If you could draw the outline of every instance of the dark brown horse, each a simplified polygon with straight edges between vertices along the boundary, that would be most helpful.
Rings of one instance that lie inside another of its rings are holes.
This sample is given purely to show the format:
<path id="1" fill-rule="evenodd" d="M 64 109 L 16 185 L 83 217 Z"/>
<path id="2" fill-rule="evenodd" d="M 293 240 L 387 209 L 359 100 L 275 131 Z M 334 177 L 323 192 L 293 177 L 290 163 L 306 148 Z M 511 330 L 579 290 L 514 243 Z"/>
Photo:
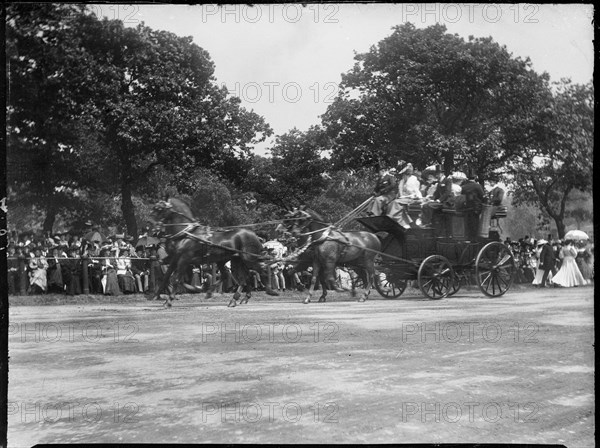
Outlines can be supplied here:
<path id="1" fill-rule="evenodd" d="M 245 296 L 239 303 L 247 303 L 251 296 L 252 285 L 250 269 L 254 270 L 259 273 L 264 284 L 268 285 L 266 277 L 266 270 L 262 255 L 263 249 L 261 241 L 255 233 L 247 229 L 242 228 L 223 231 L 212 231 L 207 227 L 200 225 L 194 218 L 190 208 L 184 201 L 176 198 L 171 198 L 167 201 L 161 201 L 154 207 L 152 218 L 156 223 L 160 224 L 167 239 L 167 244 L 166 248 L 170 258 L 170 263 L 161 283 L 155 294 L 154 298 L 159 299 L 161 293 L 165 291 L 169 284 L 171 275 L 176 272 L 180 278 L 190 264 L 216 263 L 221 275 L 221 282 L 227 274 L 226 263 L 231 261 L 231 275 L 238 286 L 228 306 L 236 306 L 241 295 L 240 291 L 245 291 Z M 173 289 L 169 288 L 168 298 L 164 305 L 170 308 L 174 295 Z M 266 293 L 272 295 L 279 295 L 267 287 Z M 213 288 L 207 294 L 207 299 L 212 294 Z M 194 287 L 184 284 L 189 290 Z"/>
<path id="2" fill-rule="evenodd" d="M 367 299 L 375 281 L 374 258 L 381 249 L 381 243 L 377 236 L 369 232 L 361 231 L 342 232 L 325 222 L 321 216 L 311 210 L 302 208 L 289 212 L 285 217 L 283 227 L 298 240 L 299 252 L 298 259 L 300 263 L 305 263 L 311 258 L 313 269 L 311 283 L 305 303 L 310 303 L 316 283 L 319 279 L 323 289 L 319 302 L 326 301 L 327 289 L 342 291 L 335 282 L 335 267 L 342 264 L 349 266 L 364 274 L 365 278 L 365 294 L 358 299 L 362 302 Z"/>

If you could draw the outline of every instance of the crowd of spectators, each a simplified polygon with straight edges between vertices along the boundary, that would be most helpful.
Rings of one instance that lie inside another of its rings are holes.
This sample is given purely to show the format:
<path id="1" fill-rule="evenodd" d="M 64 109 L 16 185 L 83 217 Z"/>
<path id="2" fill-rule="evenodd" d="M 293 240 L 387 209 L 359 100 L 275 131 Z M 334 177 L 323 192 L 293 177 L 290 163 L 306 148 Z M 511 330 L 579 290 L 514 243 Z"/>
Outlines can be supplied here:
<path id="1" fill-rule="evenodd" d="M 555 274 L 560 270 L 562 262 L 561 251 L 569 242 L 548 235 L 547 239 L 536 239 L 527 235 L 515 241 L 508 238 L 503 242 L 511 251 L 515 259 L 517 267 L 517 275 L 515 281 L 518 283 L 530 283 L 537 284 L 534 282 L 540 263 L 541 250 L 543 245 L 547 244 L 552 248 L 553 264 L 549 269 Z M 593 282 L 594 272 L 594 245 L 587 240 L 570 242 L 577 251 L 576 262 L 579 269 L 587 284 Z"/>
<path id="2" fill-rule="evenodd" d="M 26 294 L 65 293 L 71 295 L 81 294 L 83 287 L 83 258 L 87 260 L 89 292 L 95 294 L 117 295 L 138 292 L 146 292 L 149 288 L 149 273 L 151 256 L 156 257 L 159 244 L 134 246 L 133 238 L 120 233 L 106 239 L 98 232 L 90 231 L 87 235 L 94 235 L 95 240 L 89 240 L 83 235 L 64 233 L 58 235 L 10 234 L 7 249 L 8 275 L 8 284 L 9 294 Z M 20 270 L 18 264 L 24 260 L 25 271 Z M 24 274 L 27 279 L 21 279 Z M 25 285 L 25 291 L 20 290 Z"/>
<path id="3" fill-rule="evenodd" d="M 165 248 L 166 240 L 143 235 L 136 240 L 122 233 L 105 238 L 100 232 L 91 229 L 83 235 L 72 234 L 68 232 L 55 235 L 48 234 L 44 235 L 10 233 L 7 249 L 8 294 L 35 294 L 58 293 L 77 295 L 84 292 L 84 265 L 87 270 L 87 285 L 90 294 L 116 295 L 153 292 L 166 270 L 167 256 Z M 296 271 L 292 265 L 279 261 L 269 266 L 271 288 L 281 291 L 306 289 L 310 282 L 310 271 Z M 231 276 L 226 274 L 220 283 L 221 273 L 212 265 L 204 264 L 199 266 L 189 266 L 189 272 L 184 274 L 187 282 L 202 291 L 207 291 L 218 283 L 219 292 L 230 292 L 236 287 Z M 274 240 L 268 243 L 279 244 L 278 251 L 272 251 L 267 243 L 266 253 L 276 258 L 280 258 L 287 253 L 287 248 Z M 265 286 L 257 272 L 252 271 L 255 290 L 264 290 Z"/>
<path id="4" fill-rule="evenodd" d="M 83 259 L 87 260 L 87 283 L 90 294 L 115 295 L 152 292 L 166 270 L 165 240 L 144 235 L 136 241 L 124 234 L 116 234 L 107 238 L 91 230 L 83 235 L 64 233 L 57 235 L 38 235 L 10 233 L 7 250 L 8 272 L 8 294 L 31 294 L 62 293 L 74 295 L 83 293 Z M 271 288 L 280 291 L 303 291 L 309 287 L 311 278 L 311 268 L 296 270 L 293 264 L 281 261 L 289 252 L 288 247 L 274 238 L 264 243 L 265 253 L 277 260 L 269 266 Z M 516 258 L 517 270 L 516 283 L 530 283 L 534 281 L 539 263 L 540 249 L 539 241 L 529 236 L 513 241 L 508 237 L 504 242 Z M 218 283 L 220 292 L 229 292 L 236 287 L 230 275 L 226 275 L 224 282 L 220 282 L 220 273 L 211 265 L 191 266 L 186 276 L 188 282 L 202 291 L 207 291 Z M 576 263 L 587 282 L 593 281 L 594 246 L 584 241 L 575 244 L 577 251 Z M 555 261 L 552 270 L 555 274 L 561 267 L 561 248 L 565 242 L 549 236 L 546 242 L 551 246 Z M 258 273 L 252 270 L 254 290 L 264 290 L 265 286 Z M 90 241 L 90 235 L 97 239 Z"/>

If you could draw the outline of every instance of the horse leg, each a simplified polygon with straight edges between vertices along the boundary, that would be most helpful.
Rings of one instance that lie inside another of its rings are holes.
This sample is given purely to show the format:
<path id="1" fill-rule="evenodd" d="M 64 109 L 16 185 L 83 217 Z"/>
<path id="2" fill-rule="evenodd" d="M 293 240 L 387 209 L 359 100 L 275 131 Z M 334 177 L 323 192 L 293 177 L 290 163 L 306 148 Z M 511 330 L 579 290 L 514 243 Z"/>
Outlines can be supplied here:
<path id="1" fill-rule="evenodd" d="M 375 280 L 375 275 L 374 260 L 372 256 L 367 256 L 365 260 L 365 269 L 364 271 L 366 276 L 365 287 L 365 292 L 363 297 L 359 298 L 359 302 L 363 302 L 367 300 L 369 296 Z"/>
<path id="2" fill-rule="evenodd" d="M 252 289 L 250 285 L 247 285 L 246 288 L 246 293 L 244 298 L 241 303 L 243 303 L 242 302 L 247 304 L 249 300 L 251 297 L 251 293 Z"/>
<path id="3" fill-rule="evenodd" d="M 240 305 L 248 302 L 251 296 L 251 280 L 252 276 L 249 269 L 242 259 L 232 259 L 232 273 L 236 282 L 237 282 L 239 286 L 237 291 L 238 297 L 240 292 L 244 292 L 246 293 L 244 297 L 240 302 Z"/>
<path id="4" fill-rule="evenodd" d="M 172 308 L 172 303 L 176 298 L 176 292 L 179 281 L 184 269 L 188 264 L 191 258 L 188 253 L 184 253 L 179 256 L 174 258 L 169 266 L 169 270 L 174 260 L 176 263 L 176 267 L 172 270 L 168 277 L 170 282 L 167 286 L 168 294 L 167 298 L 163 304 L 165 308 Z M 175 277 L 175 283 L 171 282 L 173 275 L 173 271 L 177 274 Z"/>
<path id="5" fill-rule="evenodd" d="M 308 290 L 308 295 L 305 299 L 303 303 L 307 304 L 311 302 L 312 294 L 314 293 L 317 280 L 319 277 L 320 271 L 320 267 L 319 262 L 315 260 L 313 263 L 313 269 L 310 286 Z M 326 286 L 322 285 L 324 291 L 325 291 L 325 287 Z"/>
<path id="6" fill-rule="evenodd" d="M 259 278 L 260 276 L 261 281 L 265 288 L 265 294 L 273 296 L 279 296 L 279 293 L 271 288 L 270 280 L 268 274 L 266 265 L 259 263 L 252 267 L 255 271 L 259 273 Z"/>
<path id="7" fill-rule="evenodd" d="M 324 302 L 326 302 L 327 291 L 328 289 L 326 284 L 325 277 L 323 272 L 322 271 L 319 280 L 321 285 L 322 291 L 322 293 L 318 301 L 319 303 Z"/>
<path id="8" fill-rule="evenodd" d="M 237 301 L 241 296 L 240 292 L 242 288 L 241 286 L 238 286 L 235 291 L 228 305 L 228 307 L 233 307 L 237 306 Z M 240 301 L 240 305 L 241 304 L 244 302 Z"/>
<path id="9" fill-rule="evenodd" d="M 354 267 L 356 268 L 353 268 L 354 276 L 351 276 L 351 297 L 354 298 L 356 297 L 356 282 L 361 278 L 364 282 L 365 280 L 363 275 L 363 271 L 359 268 Z"/>
<path id="10" fill-rule="evenodd" d="M 151 300 L 160 300 L 160 296 L 161 292 L 165 291 L 165 290 L 169 284 L 171 276 L 174 271 L 177 264 L 179 260 L 179 257 L 176 253 L 172 258 L 167 270 L 164 274 L 161 283 L 156 291 L 154 296 Z M 168 299 L 164 302 L 163 306 L 167 307 L 171 307 L 170 299 Z M 168 289 L 169 297 L 172 293 L 172 289 Z"/>
<path id="11" fill-rule="evenodd" d="M 335 290 L 337 292 L 347 292 L 342 288 L 340 288 L 337 284 L 335 277 L 335 273 L 336 261 L 334 258 L 328 258 L 325 262 L 324 274 L 326 282 L 327 282 L 329 289 Z"/>
<path id="12" fill-rule="evenodd" d="M 206 293 L 205 299 L 210 299 L 217 288 L 222 284 L 222 280 L 217 281 L 214 282 L 210 285 L 209 286 Z"/>

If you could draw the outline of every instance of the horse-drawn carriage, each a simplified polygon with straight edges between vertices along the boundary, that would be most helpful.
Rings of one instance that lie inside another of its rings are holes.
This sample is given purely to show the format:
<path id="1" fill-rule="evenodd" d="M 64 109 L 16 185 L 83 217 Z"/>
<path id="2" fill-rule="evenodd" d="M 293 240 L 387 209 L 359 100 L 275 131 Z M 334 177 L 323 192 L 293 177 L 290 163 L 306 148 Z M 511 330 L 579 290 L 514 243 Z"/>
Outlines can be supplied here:
<path id="1" fill-rule="evenodd" d="M 388 216 L 359 216 L 367 208 L 368 200 L 335 225 L 326 223 L 317 213 L 302 208 L 289 212 L 279 225 L 296 238 L 299 246 L 288 261 L 298 266 L 313 265 L 313 276 L 305 303 L 309 303 L 319 281 L 322 287 L 321 302 L 326 300 L 327 289 L 338 289 L 334 276 L 336 266 L 345 265 L 363 273 L 365 292 L 359 301 L 366 300 L 373 285 L 383 297 L 398 297 L 404 292 L 408 281 L 416 280 L 423 294 L 432 299 L 440 299 L 456 293 L 459 289 L 463 280 L 473 274 L 480 289 L 486 296 L 495 297 L 504 294 L 511 286 L 516 267 L 512 252 L 499 241 L 498 233 L 489 231 L 495 207 L 485 206 L 481 214 L 479 236 L 468 241 L 464 231 L 464 216 L 452 210 L 436 215 L 433 228 L 404 228 Z M 265 263 L 270 260 L 261 254 L 262 244 L 252 231 L 240 228 L 218 231 L 212 231 L 196 222 L 188 205 L 180 200 L 173 199 L 155 206 L 156 221 L 165 229 L 171 260 L 160 287 L 154 292 L 157 299 L 167 287 L 172 272 L 180 273 L 194 260 L 217 263 L 221 273 L 226 261 L 231 261 L 233 276 L 239 286 L 230 304 L 234 307 L 242 291 L 246 290 L 246 296 L 240 303 L 247 302 L 251 293 L 249 273 L 253 269 L 266 279 Z M 368 231 L 354 231 L 346 232 L 339 230 L 350 217 L 367 227 Z M 165 306 L 170 306 L 174 294 L 170 293 Z"/>
<path id="2" fill-rule="evenodd" d="M 490 228 L 490 221 L 503 216 L 504 209 L 485 205 L 480 217 L 479 233 L 477 237 L 469 241 L 465 235 L 463 215 L 452 210 L 440 211 L 440 219 L 435 220 L 432 228 L 405 228 L 387 216 L 366 216 L 355 219 L 371 232 L 381 235 L 381 253 L 376 255 L 375 264 L 377 274 L 375 286 L 382 297 L 394 298 L 400 296 L 406 288 L 409 281 L 416 281 L 421 292 L 430 299 L 440 299 L 455 294 L 464 282 L 474 277 L 481 291 L 487 296 L 494 297 L 503 295 L 511 286 L 516 267 L 512 252 L 500 242 L 498 233 Z"/>

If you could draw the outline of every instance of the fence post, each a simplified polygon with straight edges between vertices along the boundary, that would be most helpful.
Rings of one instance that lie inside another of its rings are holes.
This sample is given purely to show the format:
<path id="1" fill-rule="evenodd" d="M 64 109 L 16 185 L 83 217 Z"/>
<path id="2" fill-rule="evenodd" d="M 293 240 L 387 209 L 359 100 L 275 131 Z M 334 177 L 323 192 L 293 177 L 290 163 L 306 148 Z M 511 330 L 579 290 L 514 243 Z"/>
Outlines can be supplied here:
<path id="1" fill-rule="evenodd" d="M 19 295 L 25 295 L 27 292 L 28 281 L 26 268 L 25 261 L 27 257 L 21 254 L 18 258 L 19 285 Z"/>
<path id="2" fill-rule="evenodd" d="M 89 258 L 87 254 L 85 254 L 81 257 L 82 259 L 82 284 L 83 294 L 89 294 L 90 290 L 89 285 L 89 272 L 88 270 Z"/>
<path id="3" fill-rule="evenodd" d="M 270 265 L 268 265 L 267 268 L 268 283 L 268 287 L 272 290 L 274 289 L 273 280 L 272 270 Z"/>
<path id="4" fill-rule="evenodd" d="M 159 266 L 158 260 L 156 256 L 152 255 L 150 258 L 149 280 L 149 284 L 148 286 L 149 290 L 155 292 L 156 290 L 157 285 L 156 278 L 156 269 L 160 267 Z"/>

